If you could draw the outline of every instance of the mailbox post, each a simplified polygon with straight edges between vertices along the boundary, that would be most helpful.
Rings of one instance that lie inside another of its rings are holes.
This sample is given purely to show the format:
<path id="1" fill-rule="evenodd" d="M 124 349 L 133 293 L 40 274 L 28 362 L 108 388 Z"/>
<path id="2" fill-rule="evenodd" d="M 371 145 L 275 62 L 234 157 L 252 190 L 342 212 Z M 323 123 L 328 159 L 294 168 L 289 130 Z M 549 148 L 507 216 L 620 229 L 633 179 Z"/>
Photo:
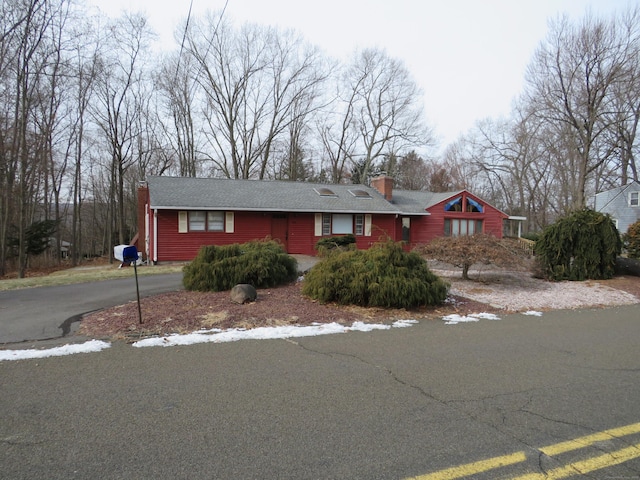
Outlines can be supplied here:
<path id="1" fill-rule="evenodd" d="M 139 288 L 137 272 L 137 263 L 139 258 L 136 246 L 127 246 L 123 251 L 122 255 L 123 257 L 123 262 L 128 262 L 133 263 L 135 275 L 136 288 L 139 322 L 141 324 L 143 323 L 142 319 L 140 301 Z"/>

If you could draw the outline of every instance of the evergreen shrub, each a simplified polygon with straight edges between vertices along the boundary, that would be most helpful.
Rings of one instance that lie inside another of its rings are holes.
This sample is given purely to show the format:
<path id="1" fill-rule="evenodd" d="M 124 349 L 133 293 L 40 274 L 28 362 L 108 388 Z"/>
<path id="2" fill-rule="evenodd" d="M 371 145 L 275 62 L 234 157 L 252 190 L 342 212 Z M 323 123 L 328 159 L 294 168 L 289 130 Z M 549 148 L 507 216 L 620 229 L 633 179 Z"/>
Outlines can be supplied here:
<path id="1" fill-rule="evenodd" d="M 352 250 L 333 253 L 312 268 L 305 278 L 302 293 L 323 303 L 332 302 L 370 307 L 412 308 L 443 303 L 447 296 L 449 286 L 428 269 L 427 263 L 416 253 L 405 252 L 399 243 L 389 242 L 376 244 L 367 250 Z"/>
<path id="2" fill-rule="evenodd" d="M 189 264 L 184 267 L 183 285 L 187 290 L 206 291 L 222 291 L 229 290 L 238 284 L 243 283 L 251 284 L 256 288 L 267 288 L 289 283 L 297 278 L 297 261 L 286 253 L 280 244 L 274 241 L 254 241 L 243 244 L 235 244 L 223 246 L 205 246 L 201 247 L 195 259 Z"/>
<path id="3" fill-rule="evenodd" d="M 640 259 L 640 219 L 634 223 L 630 225 L 627 231 L 623 236 L 624 247 L 629 258 Z"/>
<path id="4" fill-rule="evenodd" d="M 315 246 L 319 256 L 323 257 L 337 249 L 342 250 L 354 248 L 356 244 L 356 240 L 354 234 L 343 235 L 323 238 L 318 241 Z"/>
<path id="5" fill-rule="evenodd" d="M 612 278 L 615 270 L 616 258 L 621 252 L 622 243 L 618 232 L 612 219 L 607 215 L 585 208 L 560 219 L 544 230 L 540 238 L 536 243 L 535 252 L 538 265 L 541 275 L 545 278 L 556 281 L 567 280 L 605 279 Z"/>
<path id="6" fill-rule="evenodd" d="M 525 239 L 530 240 L 535 242 L 539 240 L 540 236 L 540 233 L 536 232 L 528 232 L 521 235 L 521 237 Z"/>

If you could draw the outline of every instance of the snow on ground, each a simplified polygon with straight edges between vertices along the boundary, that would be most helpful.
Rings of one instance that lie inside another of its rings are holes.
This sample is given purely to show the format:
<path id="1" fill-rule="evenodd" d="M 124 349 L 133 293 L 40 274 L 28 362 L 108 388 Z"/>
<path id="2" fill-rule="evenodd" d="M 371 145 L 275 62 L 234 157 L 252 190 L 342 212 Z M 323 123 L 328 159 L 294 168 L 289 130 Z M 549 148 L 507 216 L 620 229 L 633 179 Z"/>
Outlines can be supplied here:
<path id="1" fill-rule="evenodd" d="M 176 334 L 162 337 L 148 338 L 131 344 L 135 347 L 166 346 L 187 345 L 202 343 L 220 343 L 251 339 L 255 340 L 266 339 L 282 339 L 342 333 L 357 331 L 362 332 L 369 332 L 375 330 L 386 330 L 392 328 L 408 327 L 418 322 L 414 320 L 400 320 L 391 325 L 381 324 L 369 324 L 362 322 L 355 322 L 349 327 L 335 322 L 326 324 L 316 324 L 308 326 L 296 326 L 262 327 L 251 329 L 231 329 L 225 330 L 215 329 L 198 331 L 188 334 Z"/>
<path id="2" fill-rule="evenodd" d="M 58 347 L 47 349 L 4 350 L 0 350 L 0 361 L 11 360 L 18 360 L 44 358 L 48 357 L 72 355 L 72 354 L 98 352 L 111 346 L 111 344 L 107 342 L 96 340 L 92 340 L 81 344 L 70 344 Z"/>
<path id="3" fill-rule="evenodd" d="M 453 325 L 461 323 L 476 322 L 481 319 L 492 320 L 500 320 L 500 317 L 494 314 L 488 313 L 480 313 L 476 314 L 471 314 L 464 316 L 457 314 L 453 314 L 442 317 L 446 325 Z"/>
<path id="4" fill-rule="evenodd" d="M 417 320 L 399 320 L 390 325 L 384 324 L 369 324 L 362 322 L 356 322 L 350 327 L 334 323 L 302 326 L 263 327 L 248 330 L 240 329 L 221 330 L 217 329 L 195 332 L 188 334 L 177 334 L 164 337 L 157 337 L 145 339 L 131 344 L 135 347 L 190 345 L 201 343 L 216 343 L 229 342 L 247 339 L 280 339 L 324 335 L 351 332 L 368 332 L 376 330 L 387 330 L 393 328 L 405 328 L 417 323 Z M 98 352 L 111 346 L 107 341 L 92 340 L 81 344 L 73 344 L 47 349 L 0 350 L 0 361 L 35 359 L 84 353 Z"/>
<path id="5" fill-rule="evenodd" d="M 253 329 L 230 329 L 226 330 L 216 329 L 196 331 L 188 334 L 175 334 L 162 337 L 147 338 L 133 343 L 132 346 L 138 348 L 158 346 L 164 347 L 192 345 L 202 343 L 223 343 L 243 340 L 284 339 L 354 332 L 370 332 L 376 330 L 388 330 L 392 328 L 406 328 L 418 323 L 418 320 L 397 320 L 392 324 L 370 324 L 362 322 L 354 322 L 350 327 L 338 323 L 316 324 L 308 326 L 295 326 L 261 327 Z M 110 343 L 97 340 L 93 340 L 78 344 L 72 344 L 46 349 L 4 350 L 0 350 L 0 361 L 35 359 L 84 353 L 98 352 L 110 347 Z M 481 320 L 501 320 L 497 315 L 490 313 L 478 313 L 464 316 L 456 314 L 448 315 L 441 318 L 448 325 L 455 325 L 460 323 L 477 322 Z M 524 315 L 541 316 L 543 312 L 531 311 L 523 312 Z"/>

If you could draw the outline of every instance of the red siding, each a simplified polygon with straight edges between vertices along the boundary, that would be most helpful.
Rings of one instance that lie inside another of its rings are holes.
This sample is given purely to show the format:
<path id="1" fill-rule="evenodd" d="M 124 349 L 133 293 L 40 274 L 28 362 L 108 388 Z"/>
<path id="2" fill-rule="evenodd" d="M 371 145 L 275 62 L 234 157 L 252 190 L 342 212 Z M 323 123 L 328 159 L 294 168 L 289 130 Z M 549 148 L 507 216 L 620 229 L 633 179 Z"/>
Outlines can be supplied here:
<path id="1" fill-rule="evenodd" d="M 411 246 L 427 243 L 432 238 L 431 233 L 431 226 L 432 216 L 418 216 L 411 218 Z"/>
<path id="2" fill-rule="evenodd" d="M 314 237 L 315 223 L 315 214 L 289 214 L 288 249 L 288 253 L 295 254 L 315 255 L 314 245 L 317 239 Z"/>
<path id="3" fill-rule="evenodd" d="M 178 233 L 178 210 L 159 210 L 157 217 L 157 261 L 188 261 L 194 259 L 201 245 L 224 245 L 236 243 L 243 243 L 251 240 L 271 238 L 271 213 L 248 212 L 234 212 L 234 233 L 212 232 L 198 232 Z M 288 214 L 287 241 L 288 253 L 297 254 L 316 255 L 315 244 L 321 237 L 315 237 L 315 213 L 306 214 Z M 372 236 L 356 236 L 356 244 L 359 249 L 366 249 L 378 241 L 383 241 L 388 238 L 397 239 L 395 221 L 395 215 L 372 215 Z M 153 237 L 153 212 L 150 212 L 150 248 L 152 259 L 154 254 Z"/>
<path id="4" fill-rule="evenodd" d="M 372 215 L 372 219 L 371 236 L 356 236 L 356 243 L 359 249 L 366 249 L 375 243 L 388 240 L 390 238 L 394 241 L 398 239 L 396 231 L 396 220 L 395 215 Z"/>
<path id="5" fill-rule="evenodd" d="M 410 237 L 406 248 L 409 250 L 417 245 L 427 243 L 433 238 L 430 231 L 431 230 L 430 217 L 425 215 L 420 216 L 408 216 L 410 219 Z M 403 233 L 402 230 L 402 216 L 399 216 L 396 222 L 396 232 L 397 230 L 396 240 L 401 242 Z"/>
<path id="6" fill-rule="evenodd" d="M 431 215 L 427 219 L 428 227 L 421 236 L 421 243 L 427 243 L 433 239 L 444 235 L 444 224 L 445 218 L 454 219 L 466 219 L 483 220 L 483 233 L 493 235 L 498 238 L 502 238 L 503 234 L 503 220 L 509 216 L 489 204 L 468 192 L 464 191 L 461 195 L 469 197 L 483 205 L 484 208 L 482 213 L 445 211 L 444 207 L 447 202 L 456 196 L 453 196 L 431 207 L 427 210 Z"/>
<path id="7" fill-rule="evenodd" d="M 157 232 L 158 242 L 157 261 L 185 261 L 192 260 L 196 255 L 200 247 L 204 245 L 224 245 L 236 243 L 243 243 L 251 240 L 269 237 L 271 233 L 271 218 L 270 214 L 247 212 L 235 212 L 234 219 L 234 233 L 214 232 L 198 232 L 178 233 L 178 211 L 172 210 L 160 210 L 158 214 L 158 228 Z"/>

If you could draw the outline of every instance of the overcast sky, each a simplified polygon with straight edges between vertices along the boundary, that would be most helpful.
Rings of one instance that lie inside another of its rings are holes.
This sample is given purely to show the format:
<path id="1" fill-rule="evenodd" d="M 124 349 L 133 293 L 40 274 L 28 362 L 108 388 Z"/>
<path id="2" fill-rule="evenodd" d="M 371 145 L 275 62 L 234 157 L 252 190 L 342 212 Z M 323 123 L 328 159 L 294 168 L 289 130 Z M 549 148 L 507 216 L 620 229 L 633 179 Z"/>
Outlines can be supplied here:
<path id="1" fill-rule="evenodd" d="M 588 11 L 599 16 L 608 16 L 637 4 L 639 0 L 325 0 L 318 2 L 299 0 L 193 0 L 192 15 L 199 15 L 208 10 L 221 10 L 227 3 L 226 16 L 237 23 L 251 22 L 296 29 L 311 42 L 336 58 L 345 59 L 358 48 L 377 47 L 403 61 L 423 91 L 427 118 L 445 145 L 451 142 L 483 118 L 496 118 L 509 114 L 512 101 L 522 90 L 525 70 L 537 46 L 546 36 L 548 20 L 565 13 L 577 21 Z M 108 15 L 116 17 L 123 9 L 146 13 L 152 26 L 169 50 L 173 45 L 173 32 L 178 23 L 188 15 L 190 0 L 88 0 Z"/>

